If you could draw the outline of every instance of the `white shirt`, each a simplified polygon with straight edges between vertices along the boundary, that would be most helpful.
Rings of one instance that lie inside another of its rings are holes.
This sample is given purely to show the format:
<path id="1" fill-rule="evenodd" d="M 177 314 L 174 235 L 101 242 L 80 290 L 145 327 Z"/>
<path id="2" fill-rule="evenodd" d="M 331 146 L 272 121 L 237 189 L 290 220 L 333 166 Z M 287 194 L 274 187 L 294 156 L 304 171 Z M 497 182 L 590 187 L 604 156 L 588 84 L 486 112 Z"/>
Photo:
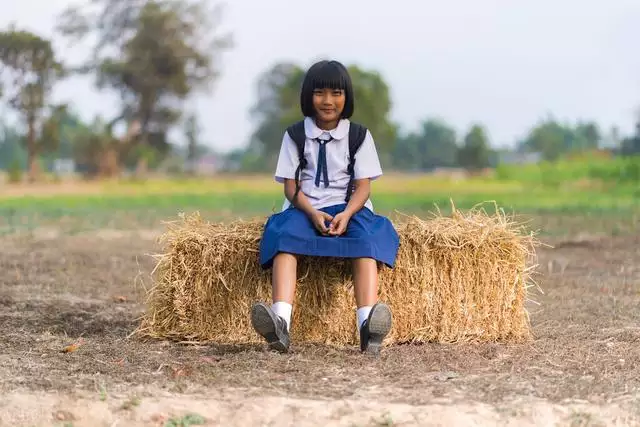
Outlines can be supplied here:
<path id="1" fill-rule="evenodd" d="M 350 121 L 346 119 L 341 119 L 335 129 L 328 131 L 320 129 L 311 118 L 306 117 L 304 121 L 306 140 L 304 154 L 308 166 L 300 172 L 300 191 L 305 194 L 314 208 L 318 209 L 334 205 L 345 203 L 346 192 L 350 177 L 347 170 L 349 162 L 348 137 Z M 375 180 L 383 174 L 372 135 L 367 129 L 366 136 L 360 148 L 355 155 L 354 179 L 363 179 L 368 178 Z M 276 169 L 275 178 L 277 182 L 283 183 L 285 178 L 294 179 L 296 170 L 299 164 L 299 157 L 295 143 L 285 131 Z M 320 144 L 313 139 L 319 138 L 325 140 L 333 138 L 326 146 L 326 151 L 329 186 L 325 188 L 322 176 L 320 186 L 316 187 L 315 182 Z M 285 198 L 282 209 L 285 210 L 290 206 L 290 202 Z M 368 199 L 364 205 L 373 211 L 372 202 Z"/>

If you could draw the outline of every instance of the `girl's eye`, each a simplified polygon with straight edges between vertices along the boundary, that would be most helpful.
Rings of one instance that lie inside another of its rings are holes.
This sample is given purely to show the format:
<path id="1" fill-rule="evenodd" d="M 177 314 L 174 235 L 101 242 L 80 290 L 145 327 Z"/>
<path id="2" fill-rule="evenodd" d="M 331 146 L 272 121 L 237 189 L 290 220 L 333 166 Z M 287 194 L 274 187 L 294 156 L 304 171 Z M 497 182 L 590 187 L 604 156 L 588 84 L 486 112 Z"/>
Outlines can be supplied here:
<path id="1" fill-rule="evenodd" d="M 334 96 L 341 96 L 343 93 L 343 91 L 341 90 L 334 90 L 333 93 Z"/>

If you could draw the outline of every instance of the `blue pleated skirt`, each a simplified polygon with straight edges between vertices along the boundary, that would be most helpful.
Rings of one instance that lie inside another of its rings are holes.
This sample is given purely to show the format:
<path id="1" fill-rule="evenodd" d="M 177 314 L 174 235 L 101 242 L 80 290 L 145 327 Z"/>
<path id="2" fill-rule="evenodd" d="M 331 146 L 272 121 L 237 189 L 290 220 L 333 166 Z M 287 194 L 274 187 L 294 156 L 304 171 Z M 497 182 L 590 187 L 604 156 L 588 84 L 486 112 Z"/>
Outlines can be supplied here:
<path id="1" fill-rule="evenodd" d="M 340 236 L 324 236 L 317 231 L 306 214 L 295 207 L 291 207 L 283 211 L 273 215 L 266 222 L 260 244 L 260 264 L 265 269 L 270 268 L 276 255 L 281 252 L 307 256 L 349 258 L 372 258 L 391 268 L 394 267 L 399 245 L 399 237 L 391 222 L 385 217 L 376 214 L 365 206 L 350 219 L 346 232 Z M 333 217 L 346 208 L 346 204 L 341 204 L 320 209 Z"/>

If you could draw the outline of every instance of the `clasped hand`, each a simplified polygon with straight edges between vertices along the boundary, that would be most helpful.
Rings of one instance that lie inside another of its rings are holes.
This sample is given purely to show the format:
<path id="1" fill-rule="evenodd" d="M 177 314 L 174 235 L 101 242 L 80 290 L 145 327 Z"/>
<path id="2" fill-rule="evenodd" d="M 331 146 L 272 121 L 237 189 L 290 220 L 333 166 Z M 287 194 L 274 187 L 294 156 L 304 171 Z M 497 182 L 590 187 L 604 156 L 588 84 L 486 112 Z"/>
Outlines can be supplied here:
<path id="1" fill-rule="evenodd" d="M 321 234 L 325 235 L 338 236 L 344 234 L 346 231 L 350 216 L 344 212 L 339 213 L 334 217 L 325 212 L 317 210 L 311 215 L 311 220 L 315 227 Z"/>

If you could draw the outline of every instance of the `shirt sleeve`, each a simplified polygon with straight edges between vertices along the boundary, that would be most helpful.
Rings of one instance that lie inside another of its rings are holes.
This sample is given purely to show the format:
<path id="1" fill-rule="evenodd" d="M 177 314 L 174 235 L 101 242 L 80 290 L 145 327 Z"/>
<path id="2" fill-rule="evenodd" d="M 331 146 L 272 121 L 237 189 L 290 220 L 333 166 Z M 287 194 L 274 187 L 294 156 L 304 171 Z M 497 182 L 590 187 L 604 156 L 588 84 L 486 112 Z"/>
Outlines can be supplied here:
<path id="1" fill-rule="evenodd" d="M 382 171 L 379 159 L 373 138 L 370 132 L 367 130 L 366 136 L 360 148 L 356 153 L 355 158 L 354 179 L 360 179 L 371 178 L 369 179 L 374 180 L 382 175 Z"/>
<path id="2" fill-rule="evenodd" d="M 280 183 L 283 183 L 285 179 L 295 179 L 295 172 L 299 164 L 299 160 L 296 145 L 287 132 L 285 132 L 281 146 L 275 174 L 275 180 Z"/>

